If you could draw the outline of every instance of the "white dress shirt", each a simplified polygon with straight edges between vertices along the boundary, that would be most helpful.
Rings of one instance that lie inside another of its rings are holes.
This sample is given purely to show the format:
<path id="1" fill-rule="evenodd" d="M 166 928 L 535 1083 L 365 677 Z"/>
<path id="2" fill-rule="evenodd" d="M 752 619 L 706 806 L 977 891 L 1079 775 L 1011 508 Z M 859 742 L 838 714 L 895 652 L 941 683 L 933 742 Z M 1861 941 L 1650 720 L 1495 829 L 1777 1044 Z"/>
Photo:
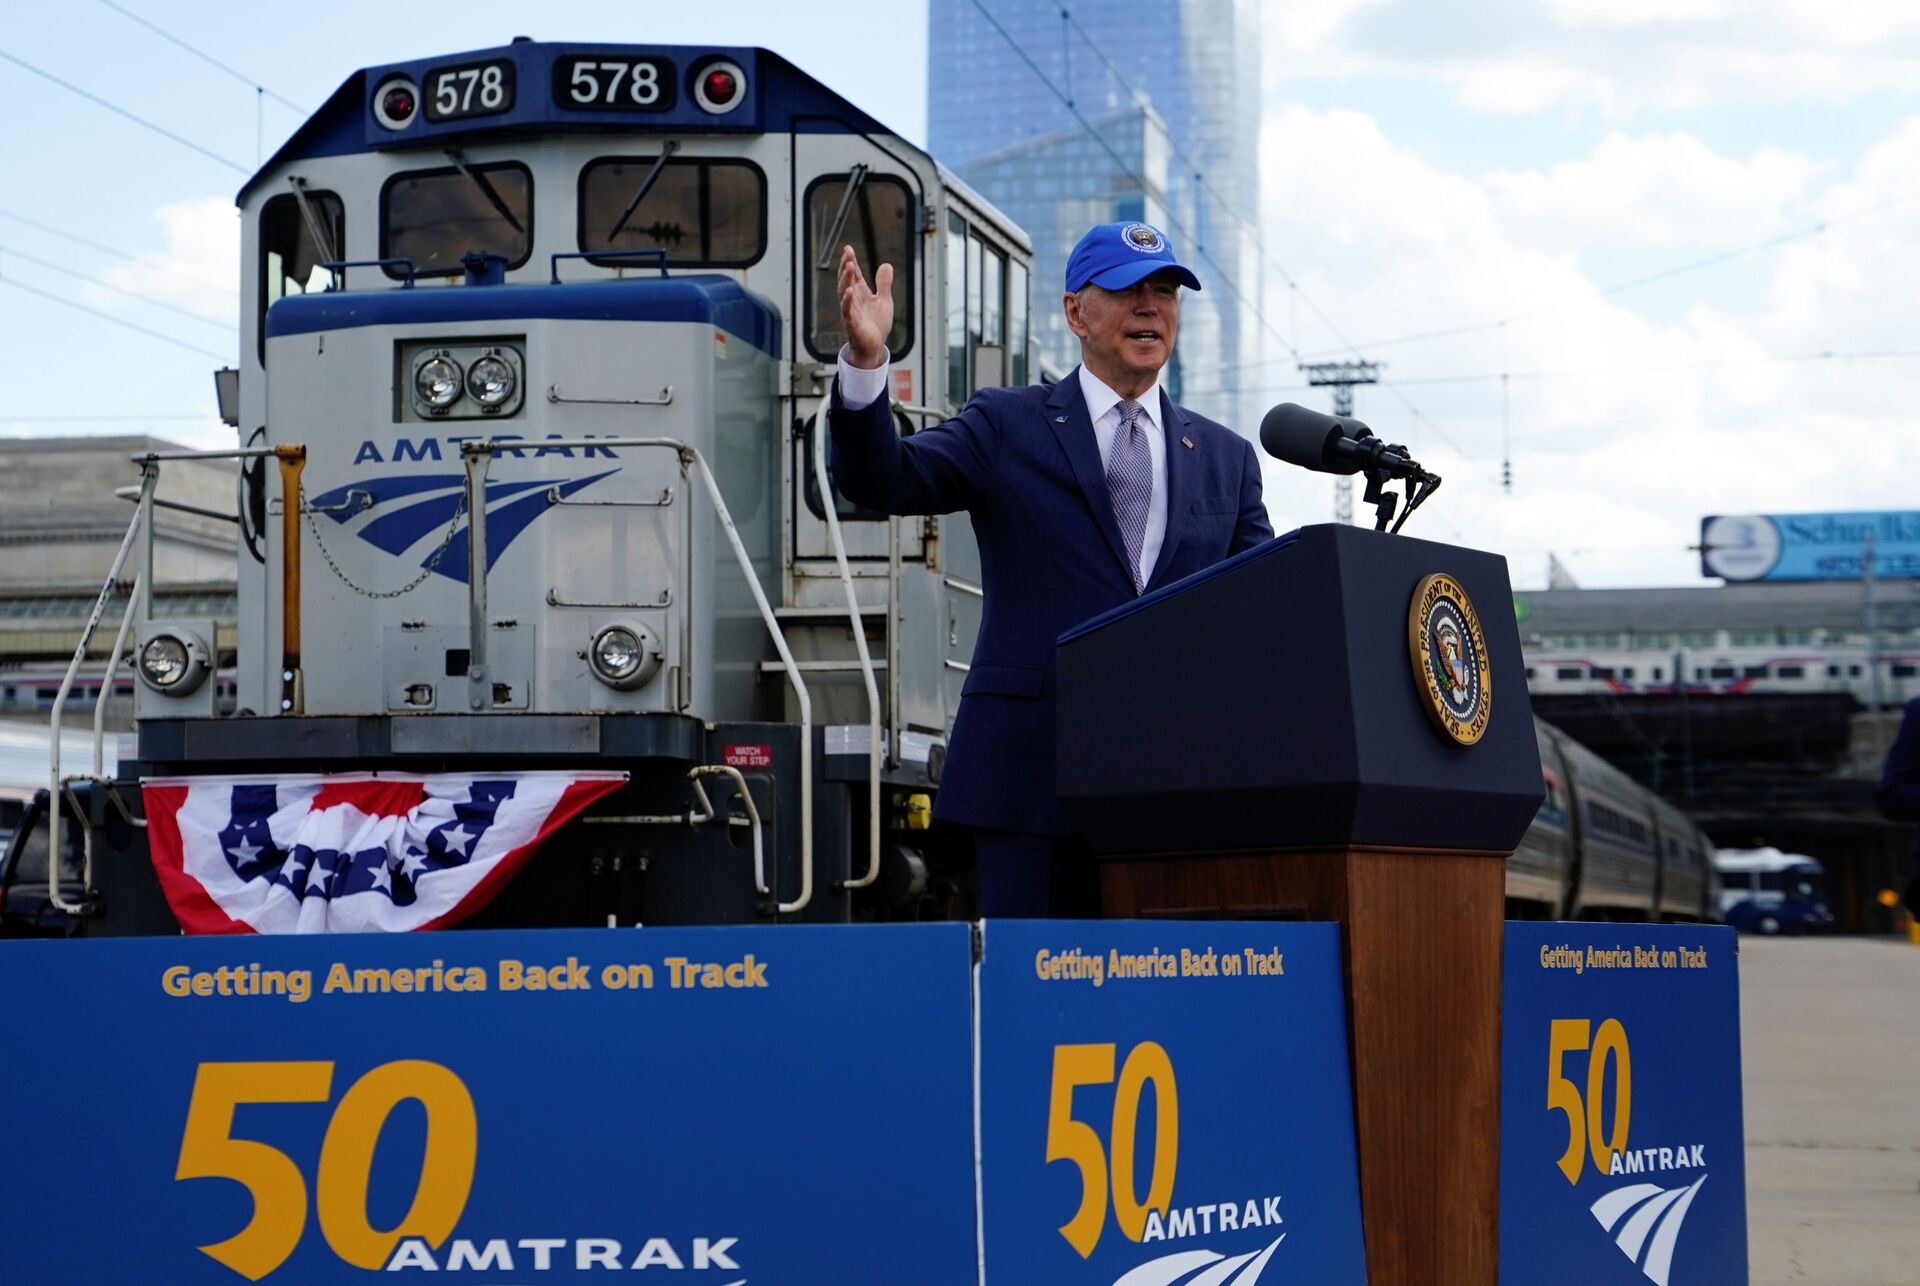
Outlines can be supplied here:
<path id="1" fill-rule="evenodd" d="M 1137 399 L 1144 410 L 1153 481 L 1140 558 L 1139 578 L 1142 585 L 1151 579 L 1164 539 L 1168 518 L 1165 426 L 1161 423 L 1162 407 L 1160 383 L 1156 383 Z M 1119 408 L 1120 396 L 1081 365 L 1075 370 L 1092 425 L 1103 479 L 1108 468 L 1116 437 L 1124 421 Z M 852 365 L 849 346 L 843 345 L 838 356 L 837 375 L 842 402 L 851 407 L 866 406 L 887 392 L 891 355 L 877 368 L 867 369 Z"/>
<path id="2" fill-rule="evenodd" d="M 1162 405 L 1158 378 L 1152 387 L 1137 399 L 1144 411 L 1146 437 L 1152 466 L 1152 487 L 1140 556 L 1139 581 L 1143 586 L 1150 580 L 1164 540 L 1168 517 L 1166 443 L 1164 427 L 1161 423 Z M 1107 472 L 1118 433 L 1124 424 L 1119 405 L 1121 396 L 1096 377 L 1082 364 L 1076 370 L 1094 433 L 1104 479 Z"/>

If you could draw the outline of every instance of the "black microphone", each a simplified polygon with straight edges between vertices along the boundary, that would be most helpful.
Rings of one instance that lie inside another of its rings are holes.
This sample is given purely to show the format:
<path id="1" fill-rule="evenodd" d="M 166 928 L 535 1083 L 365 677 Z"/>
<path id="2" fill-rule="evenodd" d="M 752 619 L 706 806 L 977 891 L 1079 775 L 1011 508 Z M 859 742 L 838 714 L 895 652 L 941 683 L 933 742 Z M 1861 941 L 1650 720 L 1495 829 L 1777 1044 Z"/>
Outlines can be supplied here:
<path id="1" fill-rule="evenodd" d="M 1388 444 L 1374 436 L 1370 428 L 1358 420 L 1319 413 L 1296 404 L 1286 403 L 1273 407 L 1263 419 L 1259 436 L 1264 449 L 1278 460 L 1311 470 L 1336 474 L 1353 474 L 1363 470 L 1382 471 L 1393 477 L 1419 477 L 1425 472 L 1400 446 Z"/>

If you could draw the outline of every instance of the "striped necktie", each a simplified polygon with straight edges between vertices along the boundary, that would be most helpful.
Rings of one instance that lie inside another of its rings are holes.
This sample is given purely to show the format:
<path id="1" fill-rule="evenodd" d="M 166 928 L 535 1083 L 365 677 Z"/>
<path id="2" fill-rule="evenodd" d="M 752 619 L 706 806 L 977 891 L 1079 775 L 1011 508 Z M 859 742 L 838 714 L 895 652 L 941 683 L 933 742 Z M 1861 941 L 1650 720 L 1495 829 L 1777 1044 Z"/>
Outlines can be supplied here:
<path id="1" fill-rule="evenodd" d="M 1122 419 L 1111 450 L 1106 476 L 1115 516 L 1124 544 L 1136 593 L 1144 587 L 1140 564 L 1152 492 L 1152 462 L 1147 436 L 1147 419 L 1144 407 L 1137 401 L 1126 399 L 1117 403 Z"/>

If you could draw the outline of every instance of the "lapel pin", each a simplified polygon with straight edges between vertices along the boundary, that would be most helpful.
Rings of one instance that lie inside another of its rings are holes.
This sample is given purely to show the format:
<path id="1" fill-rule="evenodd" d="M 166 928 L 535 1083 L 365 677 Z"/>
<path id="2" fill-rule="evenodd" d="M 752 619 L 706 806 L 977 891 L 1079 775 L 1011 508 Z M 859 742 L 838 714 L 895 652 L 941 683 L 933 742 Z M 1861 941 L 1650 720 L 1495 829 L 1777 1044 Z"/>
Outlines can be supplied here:
<path id="1" fill-rule="evenodd" d="M 1068 417 L 1064 415 L 1055 416 L 1055 422 L 1059 423 L 1063 423 L 1067 422 Z"/>
<path id="2" fill-rule="evenodd" d="M 1181 440 L 1184 447 L 1189 450 L 1194 449 L 1194 444 L 1190 438 L 1183 436 Z"/>

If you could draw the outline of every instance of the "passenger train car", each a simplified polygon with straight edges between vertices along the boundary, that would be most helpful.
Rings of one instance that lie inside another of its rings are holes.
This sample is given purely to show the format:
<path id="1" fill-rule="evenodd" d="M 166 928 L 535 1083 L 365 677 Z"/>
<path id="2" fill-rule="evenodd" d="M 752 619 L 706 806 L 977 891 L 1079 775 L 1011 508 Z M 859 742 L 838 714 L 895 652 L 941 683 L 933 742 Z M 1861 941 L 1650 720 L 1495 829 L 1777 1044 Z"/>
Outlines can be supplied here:
<path id="1" fill-rule="evenodd" d="M 1539 812 L 1507 866 L 1506 897 L 1508 918 L 1649 921 L 1711 920 L 1718 919 L 1710 840 L 1678 810 L 1563 733 L 1536 718 L 1545 794 Z"/>
<path id="2" fill-rule="evenodd" d="M 1874 700 L 1874 674 L 1877 663 L 1880 702 L 1894 706 L 1920 694 L 1920 654 L 1883 649 L 1876 661 L 1862 643 L 1821 643 L 1795 647 L 1751 645 L 1674 650 L 1623 649 L 1570 651 L 1529 648 L 1525 655 L 1530 691 L 1541 696 L 1675 692 L 1676 679 L 1689 694 L 1711 695 L 1847 693 L 1865 707 Z"/>
<path id="3" fill-rule="evenodd" d="M 977 387 L 1035 379 L 1027 238 L 927 155 L 767 50 L 515 42 L 508 46 L 357 71 L 242 189 L 241 362 L 220 384 L 241 460 L 238 669 L 222 675 L 211 621 L 157 618 L 137 590 L 120 629 L 135 658 L 137 734 L 115 777 L 87 790 L 85 933 L 176 932 L 134 818 L 140 777 L 387 771 L 625 770 L 629 784 L 554 835 L 475 925 L 574 925 L 939 917 L 966 913 L 966 865 L 927 826 L 983 605 L 977 551 L 965 517 L 893 519 L 852 508 L 832 491 L 819 426 L 837 352 L 836 250 L 896 265 L 891 385 L 902 432 L 957 410 Z M 1640 918 L 1704 916 L 1702 839 L 1623 777 L 1543 725 L 1548 799 L 1511 871 L 1515 914 Z M 168 457 L 141 459 L 143 516 Z"/>

